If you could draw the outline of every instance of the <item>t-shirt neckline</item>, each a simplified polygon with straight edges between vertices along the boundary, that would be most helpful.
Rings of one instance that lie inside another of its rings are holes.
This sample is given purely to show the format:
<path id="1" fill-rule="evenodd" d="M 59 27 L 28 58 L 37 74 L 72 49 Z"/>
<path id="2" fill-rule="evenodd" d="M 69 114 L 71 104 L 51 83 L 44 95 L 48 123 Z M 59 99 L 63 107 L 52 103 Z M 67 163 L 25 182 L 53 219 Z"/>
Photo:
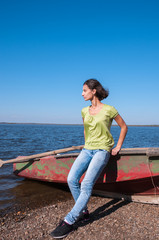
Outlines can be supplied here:
<path id="1" fill-rule="evenodd" d="M 105 104 L 104 103 L 102 107 L 97 114 L 92 114 L 94 115 L 90 114 L 90 111 L 89 113 L 90 106 L 88 106 L 88 112 L 90 116 L 97 116 L 103 109 Z"/>

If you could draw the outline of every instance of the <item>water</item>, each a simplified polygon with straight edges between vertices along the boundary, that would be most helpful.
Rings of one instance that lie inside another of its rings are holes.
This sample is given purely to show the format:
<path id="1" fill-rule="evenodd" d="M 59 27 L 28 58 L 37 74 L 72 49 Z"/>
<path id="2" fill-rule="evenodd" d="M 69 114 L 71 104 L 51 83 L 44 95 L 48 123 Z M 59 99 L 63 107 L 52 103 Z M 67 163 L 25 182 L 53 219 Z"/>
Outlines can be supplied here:
<path id="1" fill-rule="evenodd" d="M 57 149 L 84 144 L 83 129 L 83 125 L 45 125 L 23 124 L 0 124 L 0 159 L 5 160 L 15 158 L 18 156 L 30 155 L 50 151 Z M 64 199 L 70 197 L 69 193 L 56 188 L 53 184 L 27 180 L 15 176 L 12 172 L 12 164 L 4 164 L 0 169 L 0 211 L 10 208 L 17 204 L 22 204 L 24 203 L 30 205 L 33 203 L 37 206 L 45 202 L 46 204 L 50 202 Z M 122 148 L 137 147 L 159 147 L 159 127 L 151 127 L 141 126 L 139 127 L 131 126 L 128 128 L 128 132 Z M 116 126 L 112 126 L 111 131 L 116 143 L 120 132 L 120 128 Z"/>

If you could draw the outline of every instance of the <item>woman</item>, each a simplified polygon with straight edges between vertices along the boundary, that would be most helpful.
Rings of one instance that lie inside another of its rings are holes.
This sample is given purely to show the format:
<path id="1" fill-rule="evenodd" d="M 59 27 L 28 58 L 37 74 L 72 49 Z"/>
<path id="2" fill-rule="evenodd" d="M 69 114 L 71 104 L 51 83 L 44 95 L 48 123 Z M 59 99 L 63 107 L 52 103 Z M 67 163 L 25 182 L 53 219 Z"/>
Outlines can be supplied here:
<path id="1" fill-rule="evenodd" d="M 94 79 L 90 79 L 83 83 L 83 90 L 82 95 L 86 101 L 91 100 L 91 106 L 86 107 L 82 109 L 82 116 L 84 124 L 84 128 L 85 144 L 83 149 L 75 161 L 69 173 L 68 178 L 68 184 L 71 192 L 75 201 L 75 204 L 71 211 L 68 213 L 64 219 L 59 225 L 51 234 L 52 237 L 57 238 L 62 238 L 66 236 L 73 231 L 73 225 L 79 218 L 83 220 L 89 220 L 89 213 L 87 209 L 87 204 L 91 195 L 93 187 L 96 181 L 109 160 L 110 154 L 115 155 L 120 151 L 122 145 L 126 135 L 127 131 L 127 127 L 124 121 L 115 108 L 111 106 L 102 103 L 101 100 L 105 99 L 109 95 L 108 91 L 104 89 L 98 81 Z M 110 129 L 113 118 L 117 123 L 121 129 L 119 138 L 116 147 L 112 149 L 114 142 L 113 138 L 110 132 Z M 85 176 L 80 187 L 79 181 L 84 172 L 86 172 Z"/>

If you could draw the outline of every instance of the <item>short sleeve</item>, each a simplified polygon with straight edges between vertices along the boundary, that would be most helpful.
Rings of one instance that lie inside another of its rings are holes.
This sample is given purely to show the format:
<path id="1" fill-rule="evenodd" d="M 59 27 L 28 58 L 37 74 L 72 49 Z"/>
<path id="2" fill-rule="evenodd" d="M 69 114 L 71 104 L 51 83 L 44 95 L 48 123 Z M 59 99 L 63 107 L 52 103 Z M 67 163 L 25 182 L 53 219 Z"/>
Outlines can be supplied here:
<path id="1" fill-rule="evenodd" d="M 113 119 L 119 114 L 117 110 L 112 106 L 111 105 L 110 111 L 110 115 L 111 119 Z"/>
<path id="2" fill-rule="evenodd" d="M 81 113 L 83 119 L 85 115 L 84 113 L 84 110 L 82 108 Z"/>
<path id="3" fill-rule="evenodd" d="M 86 107 L 82 109 L 81 114 L 83 119 L 84 119 L 86 114 L 88 111 L 89 107 Z"/>

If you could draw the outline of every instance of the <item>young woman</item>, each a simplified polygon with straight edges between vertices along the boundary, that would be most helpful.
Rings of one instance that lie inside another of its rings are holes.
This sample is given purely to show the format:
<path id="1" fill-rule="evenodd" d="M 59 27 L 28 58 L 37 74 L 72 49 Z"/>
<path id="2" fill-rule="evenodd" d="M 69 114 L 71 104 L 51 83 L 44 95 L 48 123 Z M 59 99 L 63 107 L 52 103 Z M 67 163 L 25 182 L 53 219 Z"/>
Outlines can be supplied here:
<path id="1" fill-rule="evenodd" d="M 61 238 L 66 237 L 69 233 L 73 231 L 73 224 L 80 219 L 85 220 L 89 220 L 89 213 L 87 209 L 87 204 L 91 195 L 93 187 L 96 181 L 104 168 L 108 162 L 111 153 L 112 155 L 116 155 L 120 150 L 127 132 L 127 127 L 124 121 L 117 111 L 114 107 L 102 103 L 101 100 L 105 99 L 109 95 L 108 91 L 103 88 L 101 83 L 94 79 L 90 79 L 83 83 L 83 90 L 82 95 L 86 101 L 91 100 L 91 106 L 86 107 L 82 109 L 82 116 L 84 124 L 84 129 L 85 143 L 84 147 L 79 155 L 75 161 L 69 173 L 68 178 L 68 184 L 71 192 L 75 201 L 75 204 L 71 211 L 68 213 L 64 219 L 59 225 L 51 234 L 52 237 L 57 238 Z M 110 132 L 110 129 L 113 119 L 117 122 L 121 129 L 119 138 L 116 147 L 112 149 L 114 142 L 113 138 Z M 85 176 L 81 184 L 79 184 L 79 181 L 84 172 L 86 172 Z"/>

